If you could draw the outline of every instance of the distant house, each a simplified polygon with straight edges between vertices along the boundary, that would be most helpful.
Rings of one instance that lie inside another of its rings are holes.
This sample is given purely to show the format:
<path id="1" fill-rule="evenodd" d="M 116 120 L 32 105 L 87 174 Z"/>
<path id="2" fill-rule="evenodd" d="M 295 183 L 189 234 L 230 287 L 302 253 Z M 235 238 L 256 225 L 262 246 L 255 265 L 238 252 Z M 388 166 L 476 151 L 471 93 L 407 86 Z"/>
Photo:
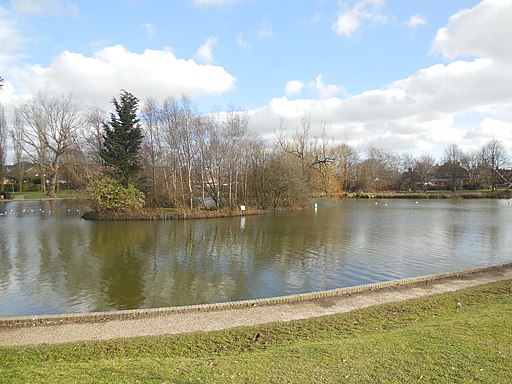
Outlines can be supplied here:
<path id="1" fill-rule="evenodd" d="M 437 167 L 434 177 L 430 180 L 427 187 L 430 189 L 453 189 L 453 183 L 456 182 L 455 189 L 463 189 L 468 182 L 468 171 L 463 167 L 459 164 L 454 164 L 447 162 Z"/>

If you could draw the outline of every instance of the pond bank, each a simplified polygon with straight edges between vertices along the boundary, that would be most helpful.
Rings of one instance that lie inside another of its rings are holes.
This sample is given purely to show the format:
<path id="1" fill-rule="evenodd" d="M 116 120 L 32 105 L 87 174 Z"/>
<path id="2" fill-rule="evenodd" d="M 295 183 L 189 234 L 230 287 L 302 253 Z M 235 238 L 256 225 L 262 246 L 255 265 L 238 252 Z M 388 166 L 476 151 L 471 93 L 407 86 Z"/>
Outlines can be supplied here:
<path id="1" fill-rule="evenodd" d="M 0 319 L 0 345 L 56 344 L 77 341 L 110 339 L 216 330 L 244 326 L 303 319 L 347 312 L 361 308 L 459 290 L 498 281 L 512 280 L 512 263 L 477 269 L 413 278 L 327 291 L 264 299 L 206 305 L 86 314 L 37 316 Z"/>
<path id="2" fill-rule="evenodd" d="M 484 191 L 469 191 L 464 190 L 455 192 L 449 191 L 436 191 L 414 192 L 389 191 L 381 192 L 358 192 L 347 196 L 351 198 L 358 198 L 369 199 L 373 198 L 392 199 L 508 199 L 512 198 L 512 190 Z"/>

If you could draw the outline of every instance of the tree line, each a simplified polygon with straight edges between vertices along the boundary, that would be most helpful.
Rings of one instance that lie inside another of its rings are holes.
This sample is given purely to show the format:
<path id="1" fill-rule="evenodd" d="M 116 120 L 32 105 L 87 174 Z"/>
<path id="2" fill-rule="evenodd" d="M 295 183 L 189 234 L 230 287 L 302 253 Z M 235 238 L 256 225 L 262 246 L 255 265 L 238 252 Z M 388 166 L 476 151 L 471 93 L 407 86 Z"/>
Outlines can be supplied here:
<path id="1" fill-rule="evenodd" d="M 8 143 L 13 154 L 15 174 L 9 175 L 21 192 L 26 176 L 26 164 L 35 164 L 40 178 L 39 187 L 54 197 L 63 176 L 77 188 L 86 189 L 92 185 L 104 190 L 101 199 L 107 199 L 114 184 L 96 184 L 107 177 L 122 187 L 128 188 L 147 206 L 159 207 L 204 208 L 212 209 L 248 205 L 263 209 L 304 205 L 311 196 L 339 196 L 345 193 L 361 191 L 415 190 L 438 187 L 434 182 L 441 177 L 446 181 L 445 187 L 455 190 L 459 188 L 482 188 L 495 189 L 505 180 L 502 170 L 509 166 L 509 154 L 501 142 L 493 139 L 484 144 L 479 150 L 464 152 L 455 144 L 447 146 L 440 160 L 428 155 L 398 154 L 373 145 L 364 151 L 329 138 L 328 127 L 324 126 L 319 137 L 312 137 L 310 119 L 304 116 L 291 136 L 287 135 L 286 121 L 280 121 L 275 144 L 270 145 L 251 132 L 247 113 L 234 108 L 222 113 L 200 113 L 190 99 L 169 97 L 161 102 L 149 98 L 140 105 L 136 96 L 124 90 L 112 100 L 115 112 L 109 114 L 98 108 L 82 110 L 78 102 L 70 96 L 48 96 L 40 93 L 12 111 L 12 122 L 7 125 L 4 110 L 0 105 L 0 176 L 6 176 L 6 156 Z"/>

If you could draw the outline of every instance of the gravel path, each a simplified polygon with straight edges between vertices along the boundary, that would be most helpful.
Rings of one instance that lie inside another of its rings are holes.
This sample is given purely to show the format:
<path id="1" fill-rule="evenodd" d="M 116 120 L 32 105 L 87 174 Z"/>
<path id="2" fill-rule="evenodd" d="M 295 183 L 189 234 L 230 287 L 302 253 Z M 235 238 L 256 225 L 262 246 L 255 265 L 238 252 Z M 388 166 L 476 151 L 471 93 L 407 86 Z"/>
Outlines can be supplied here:
<path id="1" fill-rule="evenodd" d="M 130 319 L 104 319 L 100 321 L 73 321 L 68 323 L 45 325 L 39 321 L 32 324 L 16 325 L 0 320 L 0 345 L 6 346 L 38 344 L 54 344 L 78 341 L 115 339 L 141 336 L 174 334 L 201 331 L 207 331 L 275 322 L 295 320 L 341 313 L 380 304 L 399 301 L 459 290 L 484 284 L 504 280 L 512 280 L 512 263 L 503 266 L 446 277 L 429 279 L 425 282 L 402 283 L 391 286 L 372 285 L 361 292 L 346 294 L 318 299 L 276 304 L 266 304 L 261 300 L 245 307 L 201 310 L 194 310 Z"/>

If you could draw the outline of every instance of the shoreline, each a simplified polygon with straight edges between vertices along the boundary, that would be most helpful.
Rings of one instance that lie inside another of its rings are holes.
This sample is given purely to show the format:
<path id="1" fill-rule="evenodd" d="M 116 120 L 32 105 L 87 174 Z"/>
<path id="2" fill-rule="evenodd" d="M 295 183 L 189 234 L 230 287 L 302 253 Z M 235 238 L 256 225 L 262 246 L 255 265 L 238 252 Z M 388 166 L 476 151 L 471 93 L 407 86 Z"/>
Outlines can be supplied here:
<path id="1" fill-rule="evenodd" d="M 512 262 L 483 268 L 419 277 L 324 291 L 262 299 L 190 306 L 109 312 L 0 318 L 0 345 L 57 344 L 78 341 L 102 340 L 207 331 L 275 322 L 289 321 L 336 314 L 391 302 L 395 302 L 449 292 L 503 280 L 512 280 Z"/>

